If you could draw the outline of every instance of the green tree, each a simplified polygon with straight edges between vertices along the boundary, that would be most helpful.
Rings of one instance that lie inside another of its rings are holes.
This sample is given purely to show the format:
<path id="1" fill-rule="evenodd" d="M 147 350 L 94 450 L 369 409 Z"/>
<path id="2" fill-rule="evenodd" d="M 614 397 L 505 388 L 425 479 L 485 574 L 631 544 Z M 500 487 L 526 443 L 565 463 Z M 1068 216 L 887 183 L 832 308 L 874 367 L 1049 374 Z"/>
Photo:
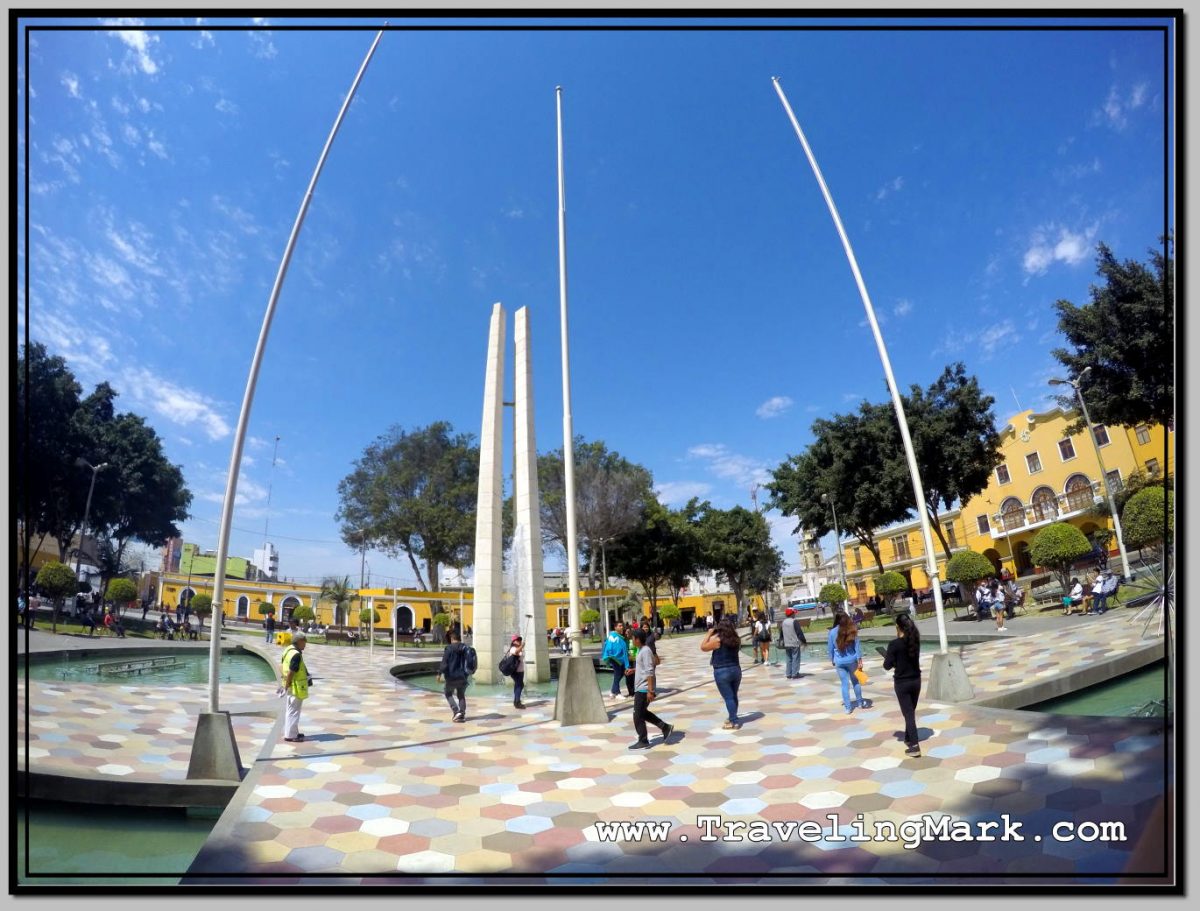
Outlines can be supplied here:
<path id="1" fill-rule="evenodd" d="M 333 603 L 334 626 L 345 626 L 350 605 L 360 598 L 358 594 L 351 586 L 348 575 L 340 578 L 334 577 L 325 577 L 322 581 L 322 587 L 319 598 Z"/>
<path id="2" fill-rule="evenodd" d="M 698 533 L 692 518 L 698 508 L 694 500 L 679 511 L 671 511 L 652 496 L 645 504 L 639 525 L 614 541 L 607 553 L 610 573 L 635 582 L 641 586 L 650 602 L 652 612 L 656 610 L 660 592 L 681 576 L 695 575 L 700 566 L 700 547 Z M 635 616 L 641 616 L 642 603 L 639 597 Z"/>
<path id="3" fill-rule="evenodd" d="M 658 610 L 659 616 L 665 621 L 669 622 L 678 619 L 681 615 L 681 610 L 677 604 L 673 603 L 665 603 Z"/>
<path id="4" fill-rule="evenodd" d="M 275 606 L 265 601 L 260 601 L 257 606 L 257 612 L 261 617 L 272 616 L 277 612 Z"/>
<path id="5" fill-rule="evenodd" d="M 988 486 L 993 469 L 1003 461 L 993 408 L 994 399 L 982 392 L 977 378 L 966 374 L 961 362 L 946 367 L 940 377 L 925 390 L 914 384 L 903 403 L 926 500 L 924 507 L 947 559 L 951 558 L 951 548 L 940 519 L 940 510 L 952 508 L 956 503 L 965 503 Z M 902 443 L 897 429 L 893 443 L 882 453 L 900 462 L 904 461 Z"/>
<path id="6" fill-rule="evenodd" d="M 122 573 L 126 548 L 133 541 L 156 546 L 166 539 L 179 536 L 178 523 L 187 519 L 192 496 L 186 486 L 181 468 L 168 461 L 157 433 L 139 415 L 115 412 L 116 392 L 106 383 L 102 383 L 81 405 L 76 422 L 81 438 L 88 440 L 91 449 L 109 465 L 98 474 L 89 523 L 98 538 L 106 539 L 111 558 L 100 565 L 102 584 L 113 574 Z"/>
<path id="7" fill-rule="evenodd" d="M 1104 243 L 1097 245 L 1097 270 L 1103 283 L 1091 287 L 1091 302 L 1081 307 L 1062 299 L 1055 304 L 1059 329 L 1066 337 L 1071 349 L 1059 348 L 1052 352 L 1074 381 L 1090 366 L 1084 391 L 1091 419 L 1096 423 L 1132 427 L 1144 423 L 1171 424 L 1174 416 L 1174 339 L 1173 236 L 1160 239 L 1163 249 L 1150 251 L 1150 266 L 1131 260 L 1119 262 Z M 1075 399 L 1065 396 L 1061 401 L 1068 409 L 1075 409 Z M 1068 432 L 1075 433 L 1083 427 L 1082 414 Z"/>
<path id="8" fill-rule="evenodd" d="M 358 614 L 359 622 L 359 626 L 376 625 L 380 622 L 380 615 L 378 611 L 373 608 L 367 607 L 361 607 Z M 295 616 L 295 610 L 292 615 Z"/>
<path id="9" fill-rule="evenodd" d="M 876 594 L 886 599 L 899 594 L 908 589 L 909 584 L 903 575 L 894 571 L 887 571 L 876 577 L 873 584 Z"/>
<path id="10" fill-rule="evenodd" d="M 639 525 L 646 503 L 653 498 L 651 473 L 644 467 L 629 461 L 600 441 L 588 442 L 576 435 L 573 446 L 576 532 L 580 556 L 586 558 L 590 587 L 596 588 L 602 542 L 606 548 L 608 543 Z M 561 448 L 538 457 L 541 526 L 544 540 L 566 551 L 566 506 L 563 452 Z"/>
<path id="11" fill-rule="evenodd" d="M 292 619 L 302 622 L 310 621 L 315 619 L 315 613 L 313 607 L 305 604 L 301 604 L 292 609 L 291 615 Z"/>
<path id="12" fill-rule="evenodd" d="M 66 598 L 77 593 L 77 582 L 73 569 L 57 561 L 49 561 L 42 566 L 36 577 L 36 585 L 41 592 L 52 599 L 53 604 L 52 615 L 52 632 L 57 633 L 57 618 Z"/>
<path id="13" fill-rule="evenodd" d="M 1156 559 L 1163 560 L 1174 536 L 1174 511 L 1173 494 L 1162 487 L 1146 487 L 1128 500 L 1122 513 L 1122 525 L 1126 547 L 1134 548 L 1152 548 L 1156 553 Z"/>
<path id="14" fill-rule="evenodd" d="M 200 629 L 203 629 L 205 618 L 211 615 L 213 611 L 213 603 L 210 595 L 202 593 L 193 597 L 189 603 L 190 610 L 199 618 L 200 624 Z"/>
<path id="15" fill-rule="evenodd" d="M 393 556 L 406 555 L 422 590 L 440 591 L 440 567 L 462 568 L 473 561 L 479 465 L 479 451 L 471 434 L 455 434 L 448 422 L 436 422 L 408 433 L 396 426 L 368 446 L 350 474 L 339 483 L 340 504 L 336 517 L 341 523 L 342 540 L 355 548 L 370 546 L 381 548 Z M 423 574 L 417 560 L 423 561 L 428 575 Z"/>
<path id="16" fill-rule="evenodd" d="M 1071 567 L 1077 560 L 1092 552 L 1092 545 L 1079 529 L 1067 523 L 1058 522 L 1047 526 L 1037 533 L 1030 544 L 1030 557 L 1036 565 L 1045 567 L 1053 572 L 1062 586 L 1064 593 L 1070 590 Z"/>
<path id="17" fill-rule="evenodd" d="M 105 599 L 122 609 L 127 608 L 129 604 L 137 600 L 137 587 L 132 580 L 125 578 L 117 578 L 109 581 L 105 589 Z"/>
<path id="18" fill-rule="evenodd" d="M 17 438 L 16 459 L 18 474 L 18 511 L 21 518 L 20 559 L 24 570 L 29 570 L 31 552 L 49 536 L 59 543 L 59 562 L 65 562 L 70 542 L 81 524 L 90 477 L 74 462 L 82 453 L 73 420 L 79 408 L 82 389 L 63 358 L 49 355 L 44 345 L 33 343 L 20 350 L 17 366 L 15 434 Z"/>
<path id="19" fill-rule="evenodd" d="M 446 641 L 447 631 L 453 623 L 453 619 L 448 613 L 442 612 L 438 612 L 433 615 L 432 620 L 432 624 L 436 629 L 436 641 Z"/>
<path id="20" fill-rule="evenodd" d="M 975 596 L 976 586 L 979 581 L 989 577 L 995 573 L 995 568 L 987 557 L 976 551 L 961 551 L 953 556 L 948 562 L 946 568 L 946 579 L 963 585 L 968 592 L 972 602 L 978 610 L 977 600 Z"/>
<path id="21" fill-rule="evenodd" d="M 769 524 L 761 513 L 736 506 L 728 510 L 715 509 L 706 503 L 701 508 L 698 527 L 700 538 L 702 564 L 715 571 L 719 580 L 728 584 L 734 593 L 740 620 L 747 612 L 746 595 L 750 592 L 767 590 L 777 582 L 782 568 L 782 555 L 771 543 Z"/>
<path id="22" fill-rule="evenodd" d="M 914 508 L 911 481 L 904 459 L 892 457 L 898 434 L 892 405 L 872 405 L 864 401 L 857 412 L 814 421 L 812 428 L 814 441 L 802 455 L 791 456 L 773 471 L 773 479 L 766 486 L 770 494 L 770 505 L 786 516 L 796 518 L 806 534 L 821 537 L 833 529 L 831 508 L 836 509 L 839 531 L 850 534 L 868 549 L 881 573 L 884 568 L 874 531 L 905 519 Z"/>
<path id="23" fill-rule="evenodd" d="M 841 605 L 848 599 L 848 594 L 844 588 L 839 584 L 835 583 L 827 583 L 821 589 L 818 595 L 818 601 L 825 604 L 834 605 Z"/>

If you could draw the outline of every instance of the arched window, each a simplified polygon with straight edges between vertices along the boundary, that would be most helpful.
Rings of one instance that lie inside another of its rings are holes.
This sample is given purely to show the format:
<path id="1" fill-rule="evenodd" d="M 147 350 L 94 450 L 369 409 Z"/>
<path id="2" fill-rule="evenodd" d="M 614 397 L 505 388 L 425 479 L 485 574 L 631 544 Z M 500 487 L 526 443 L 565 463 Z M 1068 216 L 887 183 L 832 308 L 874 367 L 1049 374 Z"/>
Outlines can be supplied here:
<path id="1" fill-rule="evenodd" d="M 1001 505 L 1001 512 L 1003 525 L 1006 530 L 1010 530 L 1023 527 L 1025 523 L 1025 515 L 1024 506 L 1017 497 L 1009 497 Z"/>
<path id="2" fill-rule="evenodd" d="M 249 604 L 249 600 L 247 596 L 243 595 L 238 598 L 237 605 L 237 617 L 244 619 L 248 617 Z"/>
<path id="3" fill-rule="evenodd" d="M 1034 511 L 1034 521 L 1046 521 L 1055 518 L 1058 512 L 1057 505 L 1057 497 L 1050 487 L 1040 487 L 1034 491 L 1030 501 Z"/>
<path id="4" fill-rule="evenodd" d="M 280 606 L 282 619 L 285 621 L 290 621 L 292 611 L 302 603 L 297 597 L 288 595 L 282 602 Z"/>
<path id="5" fill-rule="evenodd" d="M 1067 501 L 1067 509 L 1072 512 L 1090 508 L 1094 503 L 1092 483 L 1085 474 L 1075 474 L 1068 478 L 1064 487 Z"/>
<path id="6" fill-rule="evenodd" d="M 414 625 L 414 615 L 411 606 L 401 604 L 396 607 L 395 616 L 395 626 L 397 630 L 411 630 Z"/>

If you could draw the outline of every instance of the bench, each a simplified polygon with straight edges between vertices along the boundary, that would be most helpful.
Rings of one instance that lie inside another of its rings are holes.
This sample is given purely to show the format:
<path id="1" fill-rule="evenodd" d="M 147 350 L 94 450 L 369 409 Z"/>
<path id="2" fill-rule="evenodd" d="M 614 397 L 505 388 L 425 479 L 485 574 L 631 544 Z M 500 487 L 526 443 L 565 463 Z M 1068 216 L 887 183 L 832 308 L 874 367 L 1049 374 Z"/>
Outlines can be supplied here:
<path id="1" fill-rule="evenodd" d="M 356 632 L 349 630 L 328 629 L 325 633 L 325 640 L 327 643 L 338 642 L 349 642 L 353 645 L 357 645 L 359 641 L 359 637 Z"/>

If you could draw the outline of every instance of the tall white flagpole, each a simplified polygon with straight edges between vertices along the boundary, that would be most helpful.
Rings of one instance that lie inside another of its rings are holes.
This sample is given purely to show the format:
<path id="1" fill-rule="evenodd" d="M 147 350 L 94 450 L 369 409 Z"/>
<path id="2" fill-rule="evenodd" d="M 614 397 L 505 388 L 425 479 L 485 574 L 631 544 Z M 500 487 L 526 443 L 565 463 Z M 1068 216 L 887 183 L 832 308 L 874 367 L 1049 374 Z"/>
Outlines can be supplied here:
<path id="1" fill-rule="evenodd" d="M 365 57 L 333 125 L 302 201 L 284 252 L 270 295 L 250 369 L 234 438 L 219 531 L 213 594 L 214 620 L 211 633 L 209 673 L 209 713 L 216 713 L 219 709 L 219 678 L 220 638 L 226 565 L 232 516 L 246 432 L 262 359 L 281 288 L 316 185 L 335 137 L 369 63 L 383 34 L 380 29 Z"/>
<path id="2" fill-rule="evenodd" d="M 562 86 L 556 86 L 557 125 L 559 260 L 562 374 L 563 391 L 564 486 L 567 540 L 566 544 L 569 586 L 569 626 L 567 633 L 571 643 L 572 657 L 581 657 L 582 653 L 579 595 L 577 535 L 576 530 L 574 469 L 569 357 L 566 252 L 566 239 L 565 230 L 566 218 L 562 118 Z"/>
<path id="3" fill-rule="evenodd" d="M 777 77 L 772 77 L 773 84 L 799 139 L 818 182 L 840 237 L 872 329 L 893 403 L 911 477 L 925 550 L 927 574 L 930 580 L 934 598 L 941 653 L 946 655 L 948 647 L 943 604 L 930 526 L 925 506 L 926 502 L 901 398 L 895 380 L 886 348 L 868 293 L 854 254 L 831 194 L 826 184 L 819 166 Z"/>

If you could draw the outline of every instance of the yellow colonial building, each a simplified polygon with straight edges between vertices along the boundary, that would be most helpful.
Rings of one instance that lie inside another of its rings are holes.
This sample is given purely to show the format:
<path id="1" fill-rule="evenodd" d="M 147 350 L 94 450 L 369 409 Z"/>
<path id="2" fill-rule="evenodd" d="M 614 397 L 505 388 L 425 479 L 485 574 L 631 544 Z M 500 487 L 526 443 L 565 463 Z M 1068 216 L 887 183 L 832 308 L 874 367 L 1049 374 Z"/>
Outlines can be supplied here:
<path id="1" fill-rule="evenodd" d="M 276 619 L 289 620 L 293 610 L 301 605 L 312 608 L 317 622 L 323 625 L 358 625 L 358 611 L 363 608 L 373 608 L 379 619 L 377 625 L 384 628 L 431 630 L 435 602 L 440 602 L 443 610 L 466 627 L 473 626 L 473 590 L 455 588 L 438 592 L 411 589 L 365 588 L 357 591 L 357 598 L 349 608 L 349 618 L 334 618 L 334 604 L 320 598 L 321 586 L 298 583 L 262 581 L 255 582 L 226 578 L 223 617 L 258 624 L 263 618 L 258 609 L 259 603 L 264 602 L 276 607 Z M 213 578 L 162 573 L 157 601 L 166 607 L 175 607 L 185 595 L 212 594 Z M 545 616 L 547 629 L 568 626 L 569 593 L 565 591 L 545 592 Z M 580 591 L 580 611 L 599 607 L 605 597 L 615 601 L 627 595 L 626 589 Z"/>
<path id="2" fill-rule="evenodd" d="M 1093 507 L 1106 499 L 1102 478 L 1106 477 L 1114 492 L 1137 469 L 1151 476 L 1174 473 L 1175 433 L 1160 425 L 1143 425 L 1133 428 L 1094 426 L 1095 448 L 1084 431 L 1072 435 L 1065 432 L 1077 415 L 1057 408 L 1040 414 L 1028 409 L 1014 416 L 1001 431 L 1001 460 L 984 491 L 940 517 L 952 554 L 967 548 L 986 555 L 998 571 L 1006 566 L 1019 577 L 1034 571 L 1028 545 L 1042 528 L 1057 521 L 1074 524 L 1089 538 L 1101 529 L 1112 530 L 1112 521 L 1092 514 Z M 920 523 L 916 519 L 876 532 L 884 571 L 898 570 L 917 590 L 929 588 Z M 851 599 L 859 604 L 874 592 L 873 581 L 880 572 L 867 548 L 857 541 L 844 543 L 844 558 Z M 944 579 L 946 559 L 938 539 L 934 540 L 939 576 Z M 1117 553 L 1115 536 L 1107 543 L 1110 554 Z M 1097 447 L 1103 463 L 1103 472 L 1097 457 Z"/>

